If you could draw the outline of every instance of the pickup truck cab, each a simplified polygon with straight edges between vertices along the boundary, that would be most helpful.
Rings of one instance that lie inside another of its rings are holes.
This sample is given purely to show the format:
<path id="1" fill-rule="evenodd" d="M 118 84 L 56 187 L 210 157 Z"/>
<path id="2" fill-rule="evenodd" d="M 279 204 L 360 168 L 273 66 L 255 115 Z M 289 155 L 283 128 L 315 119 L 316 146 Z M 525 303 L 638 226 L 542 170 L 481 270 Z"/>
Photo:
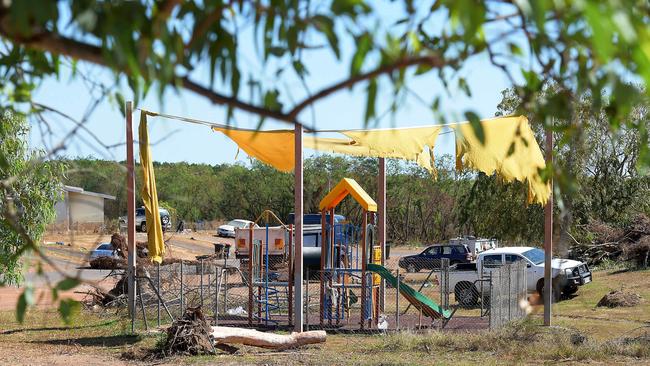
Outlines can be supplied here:
<path id="1" fill-rule="evenodd" d="M 544 264 L 545 254 L 542 249 L 531 247 L 505 247 L 488 250 L 479 254 L 475 266 L 463 265 L 449 272 L 449 291 L 454 291 L 457 301 L 462 304 L 470 305 L 477 302 L 481 290 L 485 296 L 489 291 L 489 286 L 484 285 L 484 280 L 489 279 L 490 273 L 503 265 L 522 261 L 526 263 L 527 271 L 526 275 L 527 281 L 527 288 L 529 292 L 537 292 L 542 296 L 544 285 Z M 561 294 L 574 294 L 580 286 L 590 283 L 592 279 L 592 275 L 587 265 L 582 262 L 567 259 L 553 258 L 552 262 L 553 296 L 555 301 L 559 300 Z"/>

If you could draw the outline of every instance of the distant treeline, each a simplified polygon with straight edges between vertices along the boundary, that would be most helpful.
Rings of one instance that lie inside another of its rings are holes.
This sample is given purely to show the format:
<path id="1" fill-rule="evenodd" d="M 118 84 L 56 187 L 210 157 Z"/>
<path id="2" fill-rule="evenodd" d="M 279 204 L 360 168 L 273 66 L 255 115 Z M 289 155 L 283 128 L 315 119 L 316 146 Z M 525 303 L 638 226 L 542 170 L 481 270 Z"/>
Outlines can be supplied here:
<path id="1" fill-rule="evenodd" d="M 431 243 L 466 234 L 494 237 L 513 243 L 540 243 L 543 236 L 543 209 L 538 205 L 526 205 L 526 185 L 519 183 L 502 183 L 494 176 L 454 171 L 450 155 L 437 159 L 437 179 L 433 179 L 429 172 L 414 165 L 388 159 L 387 170 L 387 215 L 389 240 L 396 242 L 416 242 Z M 250 166 L 225 164 L 217 165 L 178 163 L 155 163 L 155 167 L 158 195 L 162 205 L 174 209 L 178 218 L 190 222 L 206 220 L 241 218 L 254 220 L 264 209 L 273 210 L 283 221 L 293 209 L 293 175 L 280 172 L 259 162 L 253 162 Z M 610 177 L 603 181 L 593 177 L 585 181 L 578 181 L 572 197 L 572 225 L 580 225 L 595 219 L 614 223 L 627 220 L 634 212 L 645 210 L 647 204 L 639 200 L 648 189 L 645 178 L 630 177 L 614 180 Z M 318 212 L 318 202 L 344 177 L 354 178 L 372 197 L 376 197 L 377 160 L 370 158 L 354 158 L 331 156 L 317 156 L 305 160 L 305 185 L 304 202 L 305 212 Z M 87 190 L 116 195 L 116 201 L 107 201 L 106 216 L 113 219 L 126 213 L 125 164 L 112 161 L 89 159 L 66 160 L 68 168 L 65 179 L 66 184 L 82 187 Z M 337 211 L 358 223 L 361 213 L 358 205 L 348 197 Z M 136 182 L 141 182 L 138 165 Z M 141 204 L 138 191 L 137 202 Z"/>

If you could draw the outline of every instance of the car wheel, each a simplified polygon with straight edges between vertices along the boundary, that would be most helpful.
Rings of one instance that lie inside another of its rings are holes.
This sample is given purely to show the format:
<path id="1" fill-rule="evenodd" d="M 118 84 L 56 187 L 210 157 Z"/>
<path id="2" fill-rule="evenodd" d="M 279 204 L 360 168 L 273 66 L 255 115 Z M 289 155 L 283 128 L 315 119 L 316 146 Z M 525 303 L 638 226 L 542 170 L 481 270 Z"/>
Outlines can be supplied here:
<path id="1" fill-rule="evenodd" d="M 572 295 L 578 292 L 579 287 L 575 286 L 577 287 L 571 287 L 565 288 L 563 292 L 568 295 Z"/>
<path id="2" fill-rule="evenodd" d="M 462 281 L 455 285 L 454 292 L 455 298 L 457 303 L 463 307 L 472 307 L 477 305 L 478 303 L 479 294 L 474 285 L 470 282 Z"/>
<path id="3" fill-rule="evenodd" d="M 406 268 L 407 272 L 412 273 L 418 272 L 419 270 L 413 263 L 409 263 Z"/>
<path id="4" fill-rule="evenodd" d="M 147 231 L 146 222 L 142 222 L 140 226 L 140 230 L 141 232 L 145 232 Z"/>
<path id="5" fill-rule="evenodd" d="M 552 297 L 551 301 L 554 303 L 560 301 L 562 290 L 554 283 L 553 282 Z M 540 279 L 537 283 L 536 289 L 542 300 L 543 302 L 544 300 L 544 279 Z"/>

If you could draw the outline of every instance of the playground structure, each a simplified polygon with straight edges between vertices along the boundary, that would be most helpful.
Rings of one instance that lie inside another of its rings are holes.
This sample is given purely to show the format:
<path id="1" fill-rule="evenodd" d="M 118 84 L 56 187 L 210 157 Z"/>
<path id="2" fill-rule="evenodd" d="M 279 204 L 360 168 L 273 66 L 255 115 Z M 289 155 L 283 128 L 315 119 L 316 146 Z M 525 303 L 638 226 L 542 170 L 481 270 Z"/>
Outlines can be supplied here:
<path id="1" fill-rule="evenodd" d="M 284 171 L 294 171 L 295 224 L 288 238 L 293 238 L 287 257 L 287 281 L 275 281 L 270 269 L 269 239 L 255 247 L 253 230 L 250 234 L 249 265 L 246 284 L 249 290 L 248 319 L 252 325 L 254 316 L 260 324 L 263 320 L 268 323 L 273 310 L 279 310 L 269 302 L 275 293 L 268 285 L 276 285 L 279 289 L 286 282 L 287 293 L 289 321 L 297 332 L 302 332 L 305 321 L 304 314 L 309 312 L 309 275 L 306 288 L 303 273 L 303 146 L 322 151 L 378 158 L 378 206 L 376 203 L 378 248 L 374 248 L 374 236 L 368 226 L 369 209 L 364 209 L 362 232 L 363 240 L 356 244 L 357 252 L 361 249 L 361 268 L 352 268 L 352 255 L 346 243 L 336 239 L 347 235 L 336 234 L 336 226 L 322 222 L 321 271 L 329 274 L 326 280 L 320 280 L 321 325 L 328 318 L 328 326 L 335 319 L 338 325 L 344 316 L 345 304 L 339 300 L 352 299 L 350 287 L 360 281 L 361 301 L 361 327 L 378 323 L 380 311 L 384 310 L 385 282 L 388 277 L 381 275 L 381 269 L 371 265 L 370 272 L 377 272 L 378 276 L 368 273 L 370 258 L 375 264 L 384 262 L 384 250 L 386 239 L 386 171 L 385 158 L 395 158 L 414 161 L 424 168 L 432 169 L 430 156 L 441 129 L 447 128 L 456 134 L 456 162 L 459 169 L 465 166 L 491 174 L 495 172 L 507 181 L 516 180 L 528 183 L 528 202 L 546 204 L 545 227 L 545 251 L 551 253 L 552 199 L 550 185 L 538 175 L 545 165 L 544 159 L 526 118 L 522 116 L 501 117 L 480 121 L 485 137 L 479 141 L 471 124 L 466 122 L 416 127 L 372 130 L 345 130 L 335 131 L 347 137 L 342 139 L 310 137 L 303 139 L 303 127 L 296 124 L 293 130 L 262 131 L 242 129 L 189 118 L 174 116 L 142 110 L 140 126 L 141 141 L 147 141 L 147 115 L 164 117 L 207 126 L 226 135 L 251 156 Z M 132 122 L 133 102 L 126 102 L 127 197 L 128 287 L 128 306 L 134 331 L 136 307 L 135 204 L 134 144 Z M 161 260 L 164 248 L 159 231 L 149 230 L 149 248 L 156 262 Z M 550 254 L 546 258 L 545 324 L 550 324 L 550 305 L 551 291 Z M 140 144 L 140 154 L 148 159 L 142 165 L 153 178 L 153 167 L 148 144 Z M 332 215 L 337 204 L 351 192 L 347 192 L 330 206 L 320 206 L 321 212 L 330 211 Z M 152 188 L 149 204 L 156 200 L 155 182 L 152 178 L 146 186 Z M 254 303 L 258 306 L 257 316 L 252 315 Z M 402 293 L 402 285 L 397 285 L 398 293 Z M 432 311 L 431 318 L 438 316 Z M 360 260 L 357 254 L 355 265 Z M 348 292 L 343 288 L 348 283 Z"/>
<path id="2" fill-rule="evenodd" d="M 339 329 L 349 331 L 379 331 L 388 327 L 387 318 L 394 315 L 393 329 L 420 329 L 437 326 L 443 328 L 454 318 L 454 329 L 475 329 L 504 326 L 508 321 L 523 317 L 517 302 L 525 295 L 525 268 L 507 269 L 493 281 L 489 280 L 490 291 L 480 292 L 480 298 L 468 306 L 455 298 L 456 304 L 449 306 L 449 260 L 427 274 L 409 273 L 400 275 L 396 260 L 387 264 L 381 248 L 376 241 L 374 216 L 378 206 L 356 181 L 344 177 L 320 202 L 321 237 L 313 243 L 319 254 L 320 268 L 311 272 L 307 269 L 305 279 L 300 287 L 306 295 L 307 305 L 304 309 L 307 329 Z M 158 324 L 160 324 L 162 306 L 169 318 L 173 319 L 172 313 L 182 312 L 188 306 L 201 306 L 212 310 L 214 324 L 272 329 L 292 327 L 294 286 L 290 279 L 294 276 L 295 237 L 292 225 L 285 225 L 272 211 L 264 210 L 249 228 L 236 231 L 236 245 L 240 254 L 238 259 L 229 259 L 229 251 L 222 251 L 220 255 L 206 256 L 193 263 L 183 262 L 157 267 L 154 280 L 143 277 L 151 285 L 150 289 L 138 287 L 140 308 L 147 328 L 146 307 L 157 309 Z M 362 209 L 360 227 L 345 221 L 334 222 L 336 208 L 347 197 L 351 197 Z M 310 307 L 318 307 L 317 321 L 311 320 Z M 423 325 L 423 316 L 431 319 L 431 325 Z M 400 297 L 406 300 L 400 307 Z M 460 319 L 454 317 L 458 313 L 462 313 Z M 309 291 L 316 285 L 317 291 Z"/>
<path id="3" fill-rule="evenodd" d="M 361 308 L 359 324 L 362 330 L 367 322 L 369 328 L 374 319 L 375 325 L 379 314 L 379 287 L 382 283 L 373 276 L 369 276 L 367 265 L 370 258 L 376 263 L 381 264 L 381 247 L 375 246 L 374 223 L 374 214 L 377 210 L 377 204 L 361 187 L 354 179 L 344 178 L 322 199 L 319 205 L 321 212 L 322 237 L 320 269 L 320 323 L 322 327 L 326 319 L 330 327 L 334 319 L 337 325 L 344 319 L 350 320 L 350 312 L 351 301 L 355 296 L 352 290 L 356 288 L 360 290 L 360 304 Z M 356 243 L 350 243 L 347 233 L 349 224 L 334 224 L 335 207 L 347 196 L 351 196 L 362 208 L 361 239 Z M 330 222 L 326 222 L 329 213 Z M 367 217 L 371 216 L 370 225 Z"/>
<path id="4" fill-rule="evenodd" d="M 321 328 L 353 327 L 356 323 L 361 330 L 377 328 L 380 316 L 384 311 L 386 288 L 387 283 L 405 297 L 407 301 L 424 315 L 433 319 L 449 319 L 454 313 L 443 308 L 430 298 L 398 280 L 383 265 L 384 258 L 381 247 L 376 240 L 374 217 L 377 210 L 377 204 L 354 179 L 344 178 L 321 200 L 319 207 L 321 214 L 321 237 L 314 244 L 320 255 L 318 272 L 306 277 L 306 289 L 315 281 L 318 286 L 318 323 Z M 294 277 L 294 231 L 292 225 L 287 226 L 269 210 L 262 213 L 254 222 L 261 227 L 255 228 L 253 224 L 247 229 L 237 229 L 236 244 L 243 271 L 241 285 L 246 285 L 248 289 L 247 319 L 249 326 L 277 327 L 283 324 L 291 325 L 293 314 L 292 302 L 294 294 L 293 283 L 289 279 Z M 334 222 L 336 207 L 349 195 L 362 207 L 361 226 L 355 226 L 352 222 Z M 229 288 L 227 273 L 219 274 L 216 292 Z M 354 312 L 358 312 L 358 323 L 351 322 Z M 313 255 L 314 251 L 307 251 L 304 255 Z M 269 226 L 273 222 L 278 226 Z"/>
<path id="5" fill-rule="evenodd" d="M 237 243 L 238 248 L 247 247 L 248 279 L 249 288 L 248 311 L 248 322 L 251 326 L 255 320 L 258 324 L 263 322 L 265 326 L 278 324 L 277 316 L 282 316 L 285 309 L 289 324 L 292 317 L 293 310 L 292 306 L 293 286 L 291 279 L 293 275 L 292 257 L 293 253 L 293 225 L 287 226 L 271 211 L 266 210 L 253 222 L 259 225 L 260 221 L 264 221 L 265 225 L 260 228 L 254 228 L 255 225 L 250 225 L 248 229 L 243 229 L 242 232 L 248 232 L 248 241 L 243 243 L 241 238 Z M 273 227 L 268 226 L 271 220 L 275 221 L 279 226 Z M 276 235 L 271 239 L 271 233 Z"/>

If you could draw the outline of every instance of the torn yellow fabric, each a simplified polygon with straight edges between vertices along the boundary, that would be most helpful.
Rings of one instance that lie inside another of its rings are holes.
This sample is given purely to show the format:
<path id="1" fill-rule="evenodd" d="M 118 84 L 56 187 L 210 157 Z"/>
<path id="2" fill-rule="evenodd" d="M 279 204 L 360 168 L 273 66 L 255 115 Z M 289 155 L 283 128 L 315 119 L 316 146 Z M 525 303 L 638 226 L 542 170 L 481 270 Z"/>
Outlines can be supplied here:
<path id="1" fill-rule="evenodd" d="M 343 138 L 325 138 L 309 136 L 305 136 L 303 139 L 303 147 L 323 152 L 336 153 L 354 156 L 369 156 L 367 147 L 361 146 L 352 140 Z"/>
<path id="2" fill-rule="evenodd" d="M 489 175 L 496 173 L 506 181 L 516 180 L 528 183 L 528 202 L 545 204 L 550 196 L 550 185 L 542 181 L 538 170 L 545 168 L 545 161 L 526 117 L 520 116 L 516 117 L 504 117 L 485 120 L 480 121 L 485 136 L 484 145 L 476 135 L 470 123 L 465 123 L 449 126 L 456 130 L 456 166 L 458 170 L 468 168 L 480 171 Z"/>
<path id="3" fill-rule="evenodd" d="M 242 129 L 234 129 L 215 127 L 211 127 L 215 131 L 222 132 L 237 144 L 239 148 L 245 151 L 248 155 L 274 167 L 279 170 L 286 172 L 292 171 L 294 167 L 294 153 L 295 143 L 293 130 L 284 130 L 258 131 Z"/>
<path id="4" fill-rule="evenodd" d="M 434 146 L 442 127 L 438 126 L 424 127 L 370 130 L 344 130 L 339 132 L 351 139 L 305 137 L 303 146 L 320 151 L 331 152 L 357 156 L 395 158 L 413 161 L 431 172 L 435 171 L 431 157 Z"/>
<path id="5" fill-rule="evenodd" d="M 148 239 L 148 250 L 150 259 L 154 262 L 161 263 L 165 251 L 161 220 L 159 210 L 155 176 L 149 141 L 147 125 L 147 116 L 146 112 L 141 112 L 141 117 L 139 127 L 139 139 L 140 161 L 143 172 L 143 182 L 141 192 L 142 199 L 145 207 L 146 224 Z"/>
<path id="6" fill-rule="evenodd" d="M 421 127 L 368 130 L 352 131 L 341 131 L 341 133 L 352 139 L 360 145 L 368 148 L 370 156 L 389 158 L 396 158 L 414 161 L 419 165 L 432 172 L 434 168 L 430 152 L 432 152 L 439 134 L 442 128 L 441 126 L 429 126 Z"/>

